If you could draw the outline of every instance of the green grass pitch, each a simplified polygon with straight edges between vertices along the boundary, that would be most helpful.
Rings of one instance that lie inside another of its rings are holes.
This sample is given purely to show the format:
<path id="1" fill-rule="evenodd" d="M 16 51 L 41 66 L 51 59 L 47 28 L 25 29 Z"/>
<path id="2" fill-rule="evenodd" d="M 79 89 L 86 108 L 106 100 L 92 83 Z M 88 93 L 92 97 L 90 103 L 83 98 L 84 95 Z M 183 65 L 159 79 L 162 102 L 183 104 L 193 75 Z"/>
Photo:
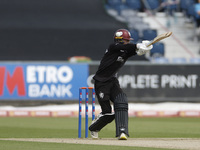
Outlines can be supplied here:
<path id="1" fill-rule="evenodd" d="M 0 117 L 0 138 L 78 138 L 78 118 L 33 118 L 23 117 L 16 118 L 8 117 Z M 130 138 L 200 138 L 200 118 L 145 118 L 138 118 L 130 117 L 129 120 L 129 130 Z M 102 146 L 74 144 L 56 143 L 27 142 L 11 141 L 6 141 L 0 140 L 0 150 L 28 150 L 26 149 L 33 150 L 40 150 L 68 149 L 73 150 L 78 149 L 85 150 L 91 148 L 95 150 L 103 149 L 107 149 L 112 150 L 122 149 L 122 147 L 116 146 Z M 115 138 L 115 123 L 113 122 L 108 125 L 99 133 L 99 137 L 104 138 Z M 143 148 L 123 147 L 123 150 L 135 149 L 140 150 L 163 150 L 165 149 L 147 148 Z M 84 137 L 84 118 L 82 121 L 82 134 Z"/>

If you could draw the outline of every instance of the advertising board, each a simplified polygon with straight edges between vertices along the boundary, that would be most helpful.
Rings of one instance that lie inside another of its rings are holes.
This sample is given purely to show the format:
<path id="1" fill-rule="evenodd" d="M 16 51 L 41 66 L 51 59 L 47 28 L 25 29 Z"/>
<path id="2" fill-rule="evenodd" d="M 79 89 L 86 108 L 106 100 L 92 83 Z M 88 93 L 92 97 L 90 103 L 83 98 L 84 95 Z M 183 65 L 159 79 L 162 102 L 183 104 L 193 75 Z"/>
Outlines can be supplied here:
<path id="1" fill-rule="evenodd" d="M 60 100 L 73 100 L 77 101 L 79 97 L 78 89 L 85 86 L 89 86 L 93 87 L 94 82 L 92 78 L 98 68 L 98 63 L 73 63 L 75 64 L 67 63 L 60 63 L 56 62 L 50 63 L 43 63 L 39 62 L 35 63 L 31 62 L 23 62 L 19 63 L 15 62 L 10 62 L 6 63 L 0 63 L 0 100 L 51 100 L 55 101 Z M 129 101 L 138 102 L 148 102 L 171 101 L 175 101 L 190 102 L 188 101 L 200 102 L 200 69 L 199 71 L 200 65 L 196 64 L 161 64 L 163 65 L 146 63 L 128 63 L 118 72 L 118 77 L 121 87 L 128 97 Z"/>
<path id="2" fill-rule="evenodd" d="M 77 90 L 80 86 L 85 86 L 87 85 L 86 81 L 88 76 L 88 64 L 72 64 L 58 63 L 54 64 L 44 63 L 1 63 L 0 66 L 0 100 L 8 100 L 12 99 L 17 100 L 71 100 L 77 100 L 79 96 Z"/>
<path id="3" fill-rule="evenodd" d="M 120 70 L 118 74 L 118 78 L 120 85 L 123 90 L 127 95 L 130 101 L 145 101 L 149 102 L 168 101 L 200 101 L 199 96 L 200 98 L 200 65 L 188 64 L 164 64 L 160 65 L 156 64 L 137 64 L 127 64 Z M 90 75 L 89 79 L 90 79 L 91 79 L 93 75 L 97 69 L 97 65 L 90 65 Z M 88 84 L 92 84 L 94 82 L 91 80 L 89 80 Z"/>

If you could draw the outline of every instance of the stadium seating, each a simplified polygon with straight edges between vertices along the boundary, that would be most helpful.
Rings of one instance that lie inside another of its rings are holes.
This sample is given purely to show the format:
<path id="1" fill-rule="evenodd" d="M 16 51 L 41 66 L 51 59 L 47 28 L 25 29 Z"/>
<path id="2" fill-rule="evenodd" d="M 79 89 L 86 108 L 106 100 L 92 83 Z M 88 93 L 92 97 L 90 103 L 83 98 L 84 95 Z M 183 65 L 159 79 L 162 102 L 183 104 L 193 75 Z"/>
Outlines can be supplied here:
<path id="1" fill-rule="evenodd" d="M 126 5 L 130 8 L 134 10 L 140 10 L 142 7 L 141 1 L 139 0 L 126 0 Z"/>
<path id="2" fill-rule="evenodd" d="M 124 10 L 128 9 L 128 6 L 124 4 L 120 4 L 122 5 L 117 5 L 114 7 L 115 9 L 118 13 L 118 15 L 121 15 L 122 10 Z"/>
<path id="3" fill-rule="evenodd" d="M 122 1 L 120 0 L 107 0 L 107 6 L 108 6 L 112 8 L 114 8 L 122 4 Z"/>
<path id="4" fill-rule="evenodd" d="M 192 15 L 193 17 L 193 13 L 194 13 L 192 9 L 194 8 L 192 8 L 195 3 L 195 0 L 181 0 L 180 3 L 180 7 L 182 10 L 184 14 L 187 18 L 191 18 Z"/>
<path id="5" fill-rule="evenodd" d="M 151 10 L 155 9 L 159 7 L 160 3 L 158 0 L 146 0 L 147 3 L 146 6 L 147 9 L 151 9 Z"/>
<path id="6" fill-rule="evenodd" d="M 128 25 L 129 29 L 137 29 L 139 32 L 139 36 L 142 37 L 143 37 L 143 30 L 148 29 L 150 29 L 150 25 L 147 23 L 142 22 L 144 23 L 142 24 L 135 24 L 133 23 Z"/>
<path id="7" fill-rule="evenodd" d="M 189 6 L 188 6 L 187 10 L 187 14 L 190 16 L 195 16 L 195 12 L 194 9 L 195 9 L 193 4 Z"/>
<path id="8" fill-rule="evenodd" d="M 190 58 L 189 61 L 191 63 L 200 64 L 200 58 Z"/>
<path id="9" fill-rule="evenodd" d="M 146 29 L 144 30 L 143 31 L 143 40 L 151 40 L 157 36 L 157 30 L 153 29 Z"/>
<path id="10" fill-rule="evenodd" d="M 151 62 L 156 63 L 163 63 L 161 64 L 165 63 L 169 63 L 169 59 L 164 57 L 155 57 L 157 58 L 153 58 L 152 57 Z"/>
<path id="11" fill-rule="evenodd" d="M 189 6 L 194 4 L 195 2 L 195 0 L 180 0 L 180 5 L 181 9 L 186 10 L 187 10 L 187 9 Z"/>
<path id="12" fill-rule="evenodd" d="M 152 50 L 150 52 L 150 56 L 154 58 L 159 57 L 164 57 L 165 53 L 165 50 L 164 43 L 160 42 L 158 42 L 154 44 Z"/>
<path id="13" fill-rule="evenodd" d="M 189 5 L 184 11 L 185 11 L 185 16 L 191 20 L 191 22 L 195 21 L 195 10 L 194 6 L 195 8 L 194 4 Z"/>
<path id="14" fill-rule="evenodd" d="M 129 8 L 121 1 L 123 0 L 107 0 L 107 3 L 105 5 L 105 9 L 110 10 L 108 9 L 113 9 L 118 12 L 116 13 L 119 15 L 120 15 L 122 10 Z"/>
<path id="15" fill-rule="evenodd" d="M 164 10 L 169 12 L 171 15 L 173 11 L 176 11 L 179 6 L 176 2 L 176 0 L 172 0 L 170 4 L 168 1 L 169 0 L 162 0 L 163 5 L 164 3 L 163 8 Z M 173 2 L 173 3 L 172 4 L 172 2 Z"/>
<path id="16" fill-rule="evenodd" d="M 141 17 L 135 16 L 131 17 L 130 15 L 128 19 L 127 17 L 127 22 L 133 24 L 143 24 L 144 22 L 143 23 L 143 18 Z"/>
<path id="17" fill-rule="evenodd" d="M 172 63 L 182 64 L 183 63 L 187 63 L 187 59 L 185 58 L 172 58 Z"/>
<path id="18" fill-rule="evenodd" d="M 165 21 L 165 23 L 166 27 L 175 26 L 179 26 L 178 22 L 179 16 L 182 22 L 183 20 L 185 24 L 186 22 L 188 27 L 190 22 L 193 28 L 195 24 L 194 5 L 197 1 L 195 0 L 178 0 L 180 1 L 174 0 L 143 0 L 145 1 L 139 0 L 121 0 L 121 4 L 128 6 L 128 9 L 124 10 L 125 6 L 120 6 L 121 8 L 121 13 L 120 15 L 118 14 L 117 20 L 121 21 L 122 22 L 127 23 L 127 26 L 131 33 L 134 39 L 133 43 L 137 43 L 142 41 L 143 40 L 151 40 L 157 36 L 157 32 L 161 29 L 155 30 L 153 29 L 157 29 L 152 25 L 151 21 L 149 24 L 148 19 L 147 21 L 144 11 L 150 9 L 153 11 L 149 11 L 154 15 L 157 15 L 156 13 L 158 12 L 158 17 L 162 15 L 166 15 L 167 17 Z M 154 44 L 154 47 L 152 51 L 151 56 L 158 57 L 163 57 L 165 52 L 164 44 L 156 43 L 158 44 Z M 195 35 L 188 35 L 195 39 L 196 34 L 194 32 L 190 33 Z M 170 57 L 176 56 L 172 53 Z M 184 60 L 182 61 L 180 59 L 180 62 L 185 62 Z M 140 12 L 142 13 L 138 13 L 138 9 Z M 198 37 L 197 38 L 198 41 L 200 38 Z M 157 48 L 159 44 L 160 48 Z M 182 54 L 181 57 L 185 57 Z M 169 62 L 172 62 L 171 58 Z M 178 59 L 176 62 L 179 63 Z M 181 19 L 184 18 L 185 16 L 185 19 Z M 123 18 L 124 20 L 120 19 Z"/>
<path id="19" fill-rule="evenodd" d="M 140 40 L 139 31 L 136 29 L 131 29 L 130 31 L 131 35 L 134 40 L 133 42 L 136 43 Z"/>

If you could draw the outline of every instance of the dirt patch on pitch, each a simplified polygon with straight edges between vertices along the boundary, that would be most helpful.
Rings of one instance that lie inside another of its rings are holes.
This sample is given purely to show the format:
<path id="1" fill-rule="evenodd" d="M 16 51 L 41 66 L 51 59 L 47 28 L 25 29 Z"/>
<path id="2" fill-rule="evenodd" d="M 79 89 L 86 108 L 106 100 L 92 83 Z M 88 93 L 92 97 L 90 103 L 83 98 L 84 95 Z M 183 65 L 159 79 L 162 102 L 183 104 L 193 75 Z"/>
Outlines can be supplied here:
<path id="1" fill-rule="evenodd" d="M 116 139 L 110 139 L 112 138 L 106 139 L 100 139 L 96 140 L 90 139 L 73 139 L 55 138 L 0 138 L 0 140 L 5 140 L 22 141 L 41 142 L 61 143 L 83 144 L 87 144 L 104 145 L 124 146 L 141 147 L 145 147 L 164 148 L 177 149 L 196 150 L 200 150 L 200 139 L 182 138 L 129 138 L 128 140 L 124 141 L 120 141 Z"/>

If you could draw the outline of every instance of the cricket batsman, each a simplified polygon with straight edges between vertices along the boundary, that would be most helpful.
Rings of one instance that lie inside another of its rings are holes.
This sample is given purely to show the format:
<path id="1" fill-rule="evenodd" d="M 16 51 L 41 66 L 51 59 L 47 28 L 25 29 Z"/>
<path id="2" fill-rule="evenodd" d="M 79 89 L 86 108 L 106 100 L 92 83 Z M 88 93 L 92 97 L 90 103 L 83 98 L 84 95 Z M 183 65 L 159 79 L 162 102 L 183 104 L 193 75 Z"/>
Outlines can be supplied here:
<path id="1" fill-rule="evenodd" d="M 108 49 L 106 49 L 105 53 L 100 63 L 100 65 L 96 73 L 93 78 L 95 82 L 94 85 L 96 94 L 102 111 L 92 123 L 89 129 L 91 132 L 91 138 L 98 138 L 98 132 L 109 123 L 111 123 L 115 118 L 116 132 L 116 137 L 120 140 L 127 140 L 127 137 L 129 137 L 128 128 L 128 101 L 126 95 L 120 87 L 119 82 L 117 78 L 117 73 L 120 69 L 125 63 L 129 57 L 136 55 L 141 55 L 145 54 L 150 51 L 153 47 L 152 45 L 148 47 L 145 45 L 148 45 L 149 41 L 142 41 L 142 43 L 134 44 L 129 41 L 133 40 L 129 31 L 125 29 L 118 29 L 114 35 L 114 43 L 109 45 Z M 114 107 L 114 113 L 112 109 L 110 102 L 112 102 Z"/>

